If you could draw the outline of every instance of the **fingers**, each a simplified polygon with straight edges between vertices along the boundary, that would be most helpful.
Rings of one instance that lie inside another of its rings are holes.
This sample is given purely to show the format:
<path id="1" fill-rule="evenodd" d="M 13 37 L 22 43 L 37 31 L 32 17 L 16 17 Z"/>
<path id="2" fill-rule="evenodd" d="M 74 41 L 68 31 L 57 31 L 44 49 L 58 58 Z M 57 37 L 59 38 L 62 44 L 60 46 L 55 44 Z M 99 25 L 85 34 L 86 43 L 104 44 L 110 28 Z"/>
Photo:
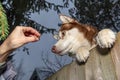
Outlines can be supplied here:
<path id="1" fill-rule="evenodd" d="M 26 44 L 26 43 L 38 41 L 41 35 L 38 31 L 31 27 L 23 26 L 17 26 L 15 30 L 14 29 L 14 33 L 15 35 L 13 36 L 18 35 L 14 38 L 18 40 L 17 41 L 21 42 L 20 46 L 21 45 Z"/>
<path id="2" fill-rule="evenodd" d="M 23 31 L 25 34 L 26 32 L 28 36 L 31 35 L 33 35 L 39 38 L 40 37 L 40 33 L 36 30 L 31 27 L 23 27 Z"/>
<path id="3" fill-rule="evenodd" d="M 25 36 L 25 43 L 38 41 L 41 35 L 40 34 L 38 31 L 31 27 L 23 27 L 23 32 Z"/>

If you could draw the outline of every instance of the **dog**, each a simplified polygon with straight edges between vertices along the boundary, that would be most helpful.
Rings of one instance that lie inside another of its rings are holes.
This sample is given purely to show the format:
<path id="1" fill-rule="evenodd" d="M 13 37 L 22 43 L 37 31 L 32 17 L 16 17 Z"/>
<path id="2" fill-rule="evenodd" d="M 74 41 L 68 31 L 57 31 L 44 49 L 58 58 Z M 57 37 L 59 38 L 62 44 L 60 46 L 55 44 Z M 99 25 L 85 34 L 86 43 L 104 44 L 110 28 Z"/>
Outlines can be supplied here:
<path id="1" fill-rule="evenodd" d="M 64 15 L 60 15 L 60 19 L 62 22 L 63 23 L 60 28 L 59 31 L 58 35 L 53 36 L 58 39 L 57 43 L 53 45 L 52 49 L 50 50 L 54 53 L 61 55 L 70 54 L 74 55 L 77 60 L 77 61 L 82 62 L 86 62 L 86 61 L 88 58 L 90 54 L 90 50 L 94 48 L 94 47 L 98 45 L 99 46 L 102 48 L 111 48 L 113 45 L 116 39 L 116 35 L 115 34 L 112 30 L 108 29 L 104 29 L 100 31 L 96 30 L 98 29 L 90 25 L 80 23 L 76 20 L 70 17 Z"/>

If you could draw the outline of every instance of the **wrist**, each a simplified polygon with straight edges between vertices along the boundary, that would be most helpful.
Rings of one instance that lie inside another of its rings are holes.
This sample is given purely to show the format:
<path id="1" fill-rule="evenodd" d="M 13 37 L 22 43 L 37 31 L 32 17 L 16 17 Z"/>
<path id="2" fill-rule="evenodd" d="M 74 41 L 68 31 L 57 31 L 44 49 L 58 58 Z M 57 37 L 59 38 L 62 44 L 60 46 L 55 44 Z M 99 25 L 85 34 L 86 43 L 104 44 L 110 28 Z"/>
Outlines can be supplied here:
<path id="1" fill-rule="evenodd" d="M 11 51 L 8 49 L 8 45 L 4 42 L 4 43 L 0 45 L 0 63 L 1 63 L 5 62 L 8 56 Z"/>
<path id="2" fill-rule="evenodd" d="M 0 55 L 2 55 L 6 54 L 7 51 L 8 53 L 7 46 L 7 45 L 3 43 L 0 47 Z"/>
<path id="3" fill-rule="evenodd" d="M 8 55 L 9 54 L 3 54 L 1 55 L 0 56 L 0 63 L 2 63 L 6 62 Z"/>

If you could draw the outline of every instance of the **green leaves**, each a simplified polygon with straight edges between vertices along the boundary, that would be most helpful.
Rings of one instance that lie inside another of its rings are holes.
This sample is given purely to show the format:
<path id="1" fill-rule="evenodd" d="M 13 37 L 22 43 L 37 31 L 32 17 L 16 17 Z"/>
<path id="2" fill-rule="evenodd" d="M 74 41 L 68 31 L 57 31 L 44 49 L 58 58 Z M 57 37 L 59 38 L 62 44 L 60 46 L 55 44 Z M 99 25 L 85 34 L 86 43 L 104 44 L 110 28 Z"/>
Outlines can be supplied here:
<path id="1" fill-rule="evenodd" d="M 6 17 L 5 11 L 2 6 L 1 1 L 0 4 L 0 40 L 4 40 L 8 35 L 9 31 L 8 32 L 9 29 L 7 19 L 7 15 Z"/>

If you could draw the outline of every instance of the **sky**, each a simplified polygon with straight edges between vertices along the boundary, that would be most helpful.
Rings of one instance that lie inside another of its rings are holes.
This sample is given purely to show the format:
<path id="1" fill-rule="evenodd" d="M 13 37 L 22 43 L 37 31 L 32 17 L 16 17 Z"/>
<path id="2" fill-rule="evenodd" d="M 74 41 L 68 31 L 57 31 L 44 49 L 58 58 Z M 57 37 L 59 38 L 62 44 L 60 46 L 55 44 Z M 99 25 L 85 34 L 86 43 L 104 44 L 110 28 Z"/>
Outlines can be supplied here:
<path id="1" fill-rule="evenodd" d="M 49 55 L 49 60 L 54 63 L 55 58 L 55 54 L 51 52 L 51 47 L 55 44 L 56 40 L 53 38 L 52 34 L 46 33 L 48 34 L 43 34 L 38 42 L 31 43 L 27 44 L 13 52 L 14 55 L 15 53 L 14 59 L 12 60 L 16 60 L 12 63 L 14 64 L 16 69 L 19 67 L 20 67 L 20 63 L 22 62 L 22 64 L 20 72 L 21 72 L 20 75 L 22 75 L 22 79 L 20 78 L 18 79 L 23 80 L 28 80 L 30 77 L 32 73 L 35 68 L 41 68 L 45 66 L 43 62 L 42 61 L 42 55 Z M 40 14 L 37 13 L 33 13 L 30 15 L 30 19 L 36 22 L 49 28 L 54 28 L 58 30 L 59 29 L 58 24 L 58 23 L 62 23 L 61 22 L 59 18 L 59 15 L 53 10 L 48 11 L 50 12 L 42 11 L 41 10 Z M 73 3 L 70 3 L 69 8 L 63 9 L 61 9 L 62 12 L 60 13 L 67 15 L 68 15 L 68 9 L 74 7 Z M 62 56 L 63 57 L 62 59 L 64 62 L 64 64 L 67 64 L 71 62 L 71 58 L 70 58 L 67 56 Z M 58 4 L 63 4 L 62 1 L 54 0 L 46 0 L 50 2 L 51 1 L 57 4 L 60 3 Z M 26 47 L 29 49 L 29 55 L 26 54 L 26 52 L 23 52 L 23 48 Z M 57 56 L 60 57 L 61 57 L 61 56 Z"/>

